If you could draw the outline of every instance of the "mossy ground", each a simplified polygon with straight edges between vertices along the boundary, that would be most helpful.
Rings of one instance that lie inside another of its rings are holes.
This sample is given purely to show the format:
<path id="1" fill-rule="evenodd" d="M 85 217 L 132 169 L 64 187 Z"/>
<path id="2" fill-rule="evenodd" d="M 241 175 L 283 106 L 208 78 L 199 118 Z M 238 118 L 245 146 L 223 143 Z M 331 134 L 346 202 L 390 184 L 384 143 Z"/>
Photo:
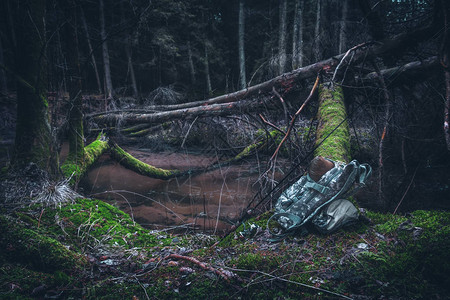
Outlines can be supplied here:
<path id="1" fill-rule="evenodd" d="M 370 299 L 386 298 L 395 299 L 445 298 L 449 291 L 450 253 L 450 213 L 435 211 L 417 211 L 405 216 L 367 212 L 373 224 L 359 223 L 330 235 L 323 235 L 313 232 L 303 236 L 290 236 L 279 243 L 270 243 L 265 229 L 270 212 L 251 219 L 218 244 L 213 245 L 217 239 L 197 234 L 171 235 L 164 232 L 151 232 L 134 223 L 130 217 L 116 208 L 99 200 L 80 199 L 73 203 L 54 208 L 36 205 L 18 210 L 0 218 L 2 234 L 0 241 L 0 299 L 23 299 L 58 295 L 62 298 L 109 299 L 131 299 L 134 295 L 140 299 L 208 299 L 238 298 L 267 299 L 331 298 L 366 296 Z M 227 280 L 191 261 L 166 259 L 171 252 L 191 257 L 215 269 L 234 273 Z M 249 231 L 251 224 L 257 225 L 260 229 Z"/>

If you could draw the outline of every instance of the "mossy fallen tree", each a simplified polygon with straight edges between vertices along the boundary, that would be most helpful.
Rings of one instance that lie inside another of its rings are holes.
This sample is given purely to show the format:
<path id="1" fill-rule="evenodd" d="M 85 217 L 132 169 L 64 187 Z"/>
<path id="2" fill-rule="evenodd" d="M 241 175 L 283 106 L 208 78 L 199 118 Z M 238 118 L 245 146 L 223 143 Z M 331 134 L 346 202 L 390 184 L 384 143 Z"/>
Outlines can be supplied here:
<path id="1" fill-rule="evenodd" d="M 67 178 L 71 178 L 70 183 L 76 183 L 86 172 L 95 162 L 99 157 L 109 149 L 108 142 L 106 138 L 103 134 L 99 134 L 96 140 L 84 148 L 84 152 L 82 156 L 78 155 L 69 155 L 61 166 L 62 174 Z"/>
<path id="2" fill-rule="evenodd" d="M 319 106 L 317 114 L 317 118 L 319 123 L 316 133 L 316 145 L 315 156 L 322 156 L 334 160 L 348 163 L 351 159 L 350 146 L 350 136 L 347 118 L 346 108 L 344 102 L 344 95 L 341 87 L 334 84 L 321 84 L 319 88 Z"/>
<path id="3" fill-rule="evenodd" d="M 167 180 L 175 177 L 184 175 L 189 174 L 189 171 L 171 170 L 164 169 L 155 167 L 151 165 L 145 163 L 139 160 L 128 153 L 115 143 L 110 143 L 111 157 L 118 161 L 121 165 L 128 169 L 132 170 L 137 173 L 141 175 L 147 176 L 153 178 Z"/>

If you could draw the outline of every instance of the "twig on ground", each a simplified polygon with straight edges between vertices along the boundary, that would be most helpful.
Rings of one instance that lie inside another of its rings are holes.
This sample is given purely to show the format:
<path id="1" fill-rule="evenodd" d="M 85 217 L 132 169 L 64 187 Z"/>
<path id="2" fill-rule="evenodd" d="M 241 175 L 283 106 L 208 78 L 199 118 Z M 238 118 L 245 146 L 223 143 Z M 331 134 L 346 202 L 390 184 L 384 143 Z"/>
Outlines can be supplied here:
<path id="1" fill-rule="evenodd" d="M 236 276 L 235 274 L 222 270 L 217 269 L 210 266 L 205 263 L 201 262 L 195 258 L 181 255 L 177 254 L 171 254 L 164 258 L 165 259 L 171 259 L 169 258 L 185 260 L 193 263 L 197 265 L 201 268 L 208 271 L 211 271 L 217 275 L 220 276 L 228 282 L 229 282 L 230 278 Z"/>
<path id="2" fill-rule="evenodd" d="M 263 122 L 264 123 L 280 132 L 280 133 L 285 134 L 286 134 L 286 132 L 282 130 L 282 129 L 271 123 L 264 118 L 262 114 L 259 114 L 259 116 Z"/>

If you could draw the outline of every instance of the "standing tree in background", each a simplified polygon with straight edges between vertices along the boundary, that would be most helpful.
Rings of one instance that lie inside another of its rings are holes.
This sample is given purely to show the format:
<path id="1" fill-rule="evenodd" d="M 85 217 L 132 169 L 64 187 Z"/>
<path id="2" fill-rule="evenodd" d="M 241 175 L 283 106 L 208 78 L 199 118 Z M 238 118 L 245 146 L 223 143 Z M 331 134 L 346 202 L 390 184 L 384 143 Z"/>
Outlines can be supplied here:
<path id="1" fill-rule="evenodd" d="M 83 124 L 82 101 L 82 84 L 79 57 L 79 45 L 77 21 L 77 14 L 78 8 L 73 0 L 60 1 L 63 5 L 65 20 L 63 24 L 63 30 L 65 38 L 64 51 L 66 55 L 67 67 L 67 82 L 69 93 L 68 116 L 69 114 L 69 156 L 76 161 L 81 161 L 84 157 L 84 141 Z"/>
<path id="2" fill-rule="evenodd" d="M 105 96 L 110 99 L 113 95 L 113 88 L 110 67 L 110 60 L 107 40 L 108 38 L 106 32 L 105 15 L 104 0 L 99 0 L 99 6 L 100 28 L 100 33 L 102 44 L 102 50 L 104 70 L 105 84 Z"/>
<path id="3" fill-rule="evenodd" d="M 0 93 L 4 95 L 7 93 L 7 82 L 6 75 L 3 69 L 1 67 L 0 69 Z M 4 65 L 3 53 L 2 40 L 0 35 L 0 64 L 3 65 Z"/>
<path id="4" fill-rule="evenodd" d="M 292 51 L 292 69 L 295 69 L 303 65 L 303 55 L 304 57 L 303 48 L 303 14 L 304 0 L 296 0 L 295 5 L 294 17 L 293 28 Z"/>
<path id="5" fill-rule="evenodd" d="M 17 90 L 17 116 L 15 146 L 15 154 L 13 160 L 13 167 L 20 168 L 30 163 L 35 163 L 42 169 L 53 175 L 58 174 L 58 156 L 52 136 L 48 111 L 48 103 L 46 98 L 45 31 L 45 0 L 21 0 L 14 3 L 14 11 L 17 45 L 15 52 L 16 73 L 18 77 Z"/>
<path id="6" fill-rule="evenodd" d="M 278 46 L 279 68 L 279 74 L 281 74 L 285 72 L 286 68 L 286 59 L 287 61 L 286 55 L 287 51 L 286 50 L 286 30 L 287 24 L 286 26 L 287 4 L 287 0 L 280 0 L 279 7 L 279 35 Z"/>
<path id="7" fill-rule="evenodd" d="M 342 0 L 342 12 L 340 25 L 339 40 L 339 53 L 343 53 L 346 49 L 347 43 L 346 36 L 347 24 L 348 6 L 348 0 Z"/>
<path id="8" fill-rule="evenodd" d="M 87 23 L 85 15 L 82 7 L 80 7 L 80 15 L 85 35 L 86 41 L 86 43 L 88 47 L 89 54 L 94 71 L 97 83 L 98 89 L 98 91 L 101 95 L 102 91 L 102 87 L 96 61 L 94 54 L 93 48 L 91 42 Z"/>
<path id="9" fill-rule="evenodd" d="M 244 4 L 244 0 L 240 0 L 239 3 L 239 16 L 238 31 L 239 63 L 239 85 L 240 89 L 244 89 L 246 86 L 246 79 L 245 56 L 244 44 L 245 28 L 245 23 Z"/>
<path id="10" fill-rule="evenodd" d="M 321 0 L 317 0 L 316 13 L 315 27 L 314 31 L 313 48 L 314 57 L 315 61 L 319 61 L 321 58 L 320 36 L 321 20 Z"/>
<path id="11" fill-rule="evenodd" d="M 212 94 L 212 89 L 210 75 L 209 63 L 208 50 L 208 42 L 205 38 L 204 46 L 204 50 L 205 54 L 204 61 L 205 72 L 206 86 L 207 93 L 210 97 Z"/>

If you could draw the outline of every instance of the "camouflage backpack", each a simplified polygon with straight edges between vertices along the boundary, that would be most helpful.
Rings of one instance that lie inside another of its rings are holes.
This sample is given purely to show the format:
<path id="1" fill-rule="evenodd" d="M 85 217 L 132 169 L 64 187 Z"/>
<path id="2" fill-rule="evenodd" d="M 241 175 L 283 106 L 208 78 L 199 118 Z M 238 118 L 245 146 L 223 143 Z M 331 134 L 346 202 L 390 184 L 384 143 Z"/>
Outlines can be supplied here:
<path id="1" fill-rule="evenodd" d="M 348 164 L 328 160 L 334 163 L 334 167 L 323 175 L 316 183 L 308 174 L 302 177 L 296 182 L 282 193 L 275 206 L 275 213 L 268 220 L 267 227 L 273 236 L 277 238 L 281 238 L 295 231 L 300 228 L 309 221 L 313 222 L 319 230 L 326 232 L 332 231 L 355 217 L 346 218 L 345 216 L 358 215 L 357 209 L 349 201 L 342 199 L 352 195 L 360 188 L 365 185 L 366 180 L 370 177 L 372 170 L 368 164 L 359 164 L 355 159 Z M 269 224 L 270 220 L 276 220 L 282 228 L 281 232 L 275 233 L 270 229 Z M 335 201 L 333 205 L 330 204 Z"/>

